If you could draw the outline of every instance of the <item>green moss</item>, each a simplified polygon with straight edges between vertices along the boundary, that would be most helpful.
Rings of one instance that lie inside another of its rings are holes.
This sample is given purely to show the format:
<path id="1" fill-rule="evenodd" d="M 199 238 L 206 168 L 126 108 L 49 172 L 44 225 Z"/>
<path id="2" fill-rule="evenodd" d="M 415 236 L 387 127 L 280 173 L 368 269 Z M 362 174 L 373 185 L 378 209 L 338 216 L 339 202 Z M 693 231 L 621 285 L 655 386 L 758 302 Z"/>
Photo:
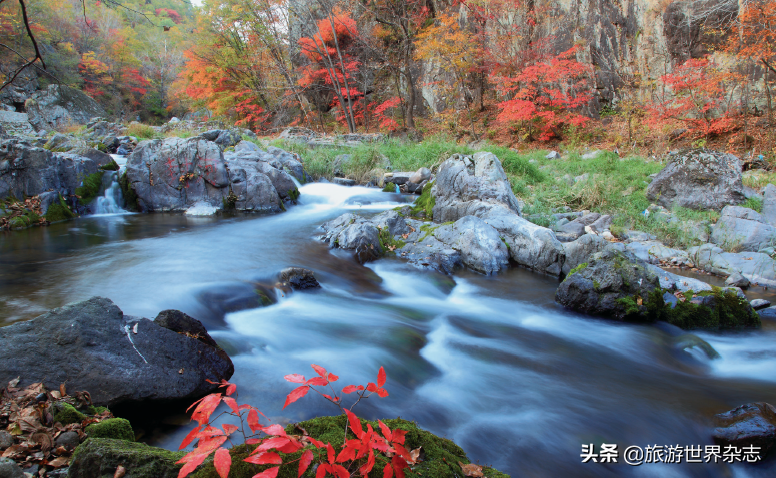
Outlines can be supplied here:
<path id="1" fill-rule="evenodd" d="M 101 142 L 99 142 L 95 145 L 98 150 L 104 153 L 107 153 L 108 151 L 107 145 Z"/>
<path id="2" fill-rule="evenodd" d="M 415 202 L 411 209 L 411 216 L 429 220 L 433 219 L 433 208 L 435 204 L 435 199 L 431 193 L 433 183 L 430 182 L 425 185 L 421 195 Z"/>
<path id="3" fill-rule="evenodd" d="M 404 472 L 407 477 L 450 478 L 463 476 L 458 461 L 466 464 L 470 463 L 464 451 L 451 440 L 438 437 L 420 428 L 413 422 L 401 419 L 390 419 L 383 422 L 392 430 L 399 429 L 407 431 L 405 438 L 405 447 L 409 450 L 421 447 L 425 459 Z M 300 423 L 299 427 L 304 428 L 309 435 L 325 443 L 331 443 L 338 454 L 345 437 L 346 417 L 341 415 L 336 417 L 321 417 Z M 256 447 L 241 445 L 233 449 L 233 457 L 230 478 L 249 478 L 270 467 L 266 465 L 253 465 L 241 461 Z M 383 477 L 383 470 L 389 459 L 381 453 L 376 453 L 374 467 L 368 476 L 374 478 Z M 278 478 L 296 478 L 298 474 L 298 464 L 294 462 L 280 466 Z M 210 460 L 197 472 L 192 475 L 193 478 L 217 478 L 218 476 Z M 509 476 L 484 466 L 483 473 L 490 478 L 500 478 Z M 317 463 L 319 458 L 325 459 L 325 451 L 310 447 L 316 457 L 313 463 Z M 287 463 L 301 456 L 302 451 L 291 454 L 281 454 Z M 286 432 L 290 434 L 301 434 L 300 430 L 293 424 L 286 427 Z M 379 430 L 378 422 L 361 420 L 363 429 L 370 423 L 373 429 Z M 315 476 L 312 465 L 303 476 L 310 478 Z M 348 430 L 347 439 L 354 438 L 352 431 Z M 362 465 L 363 458 L 357 464 Z"/>
<path id="4" fill-rule="evenodd" d="M 65 402 L 59 401 L 53 405 L 53 419 L 55 423 L 58 422 L 64 425 L 75 423 L 81 423 L 87 416 L 80 412 L 75 407 Z"/>
<path id="5" fill-rule="evenodd" d="M 577 272 L 578 272 L 587 267 L 588 263 L 581 263 L 575 267 L 568 273 L 567 278 L 570 277 Z"/>
<path id="6" fill-rule="evenodd" d="M 396 240 L 390 233 L 389 228 L 378 228 L 379 232 L 379 236 L 381 248 L 384 253 L 394 253 L 389 246 L 391 246 L 395 249 L 399 249 L 405 246 L 407 243 L 401 240 Z"/>
<path id="7" fill-rule="evenodd" d="M 382 191 L 391 193 L 396 191 L 396 185 L 392 182 L 386 183 Z"/>
<path id="8" fill-rule="evenodd" d="M 691 291 L 685 294 L 686 301 L 680 301 L 672 308 L 664 303 L 663 294 L 667 291 L 659 288 L 650 293 L 646 303 L 646 321 L 653 322 L 658 320 L 664 321 L 684 329 L 694 329 L 698 328 L 711 329 L 724 329 L 748 327 L 759 327 L 761 323 L 759 316 L 749 305 L 748 301 L 731 291 L 726 291 L 718 287 L 713 287 L 712 291 L 705 291 L 695 295 L 699 297 L 706 297 L 713 296 L 714 306 L 710 307 L 702 304 L 697 304 L 690 301 L 693 295 Z"/>
<path id="9" fill-rule="evenodd" d="M 287 194 L 289 198 L 293 201 L 295 201 L 299 198 L 300 194 L 298 188 L 294 188 L 294 189 L 288 191 Z"/>
<path id="10" fill-rule="evenodd" d="M 79 196 L 81 204 L 86 205 L 90 204 L 98 195 L 102 184 L 102 178 L 103 174 L 102 171 L 87 175 L 83 180 L 83 185 L 75 189 L 76 196 Z"/>
<path id="11" fill-rule="evenodd" d="M 110 418 L 100 422 L 91 424 L 86 427 L 84 431 L 91 438 L 106 438 L 130 441 L 134 441 L 135 435 L 130 423 L 128 420 L 121 418 Z"/>
<path id="12" fill-rule="evenodd" d="M 117 162 L 113 159 L 111 159 L 111 162 L 107 164 L 100 166 L 100 169 L 104 171 L 110 170 L 111 171 L 117 171 L 121 168 L 120 167 Z"/>
<path id="13" fill-rule="evenodd" d="M 762 212 L 763 200 L 759 198 L 755 197 L 749 197 L 745 202 L 740 205 L 742 206 L 751 209 L 759 213 Z"/>
<path id="14" fill-rule="evenodd" d="M 10 229 L 23 229 L 31 226 L 31 221 L 25 216 L 16 216 L 18 217 L 11 218 L 8 222 Z"/>
<path id="15" fill-rule="evenodd" d="M 149 478 L 172 477 L 177 476 L 180 466 L 174 463 L 184 456 L 185 452 L 174 452 L 134 442 L 105 438 L 89 438 L 78 446 L 74 452 L 70 467 L 70 476 L 87 476 L 95 478 L 112 478 L 119 464 L 127 470 L 127 475 L 136 478 Z"/>
<path id="16" fill-rule="evenodd" d="M 57 198 L 59 199 L 58 203 L 54 203 L 50 205 L 46 212 L 45 217 L 47 221 L 52 222 L 56 222 L 68 220 L 78 216 L 70 210 L 61 195 Z"/>
<path id="17" fill-rule="evenodd" d="M 236 208 L 236 203 L 238 198 L 230 187 L 229 193 L 226 197 L 222 198 L 223 210 L 226 211 L 234 211 Z"/>
<path id="18" fill-rule="evenodd" d="M 120 189 L 121 188 L 123 197 L 125 201 L 126 209 L 130 211 L 139 211 L 138 202 L 138 198 L 136 193 L 134 189 L 131 185 L 128 179 L 126 170 L 120 177 L 119 180 Z"/>

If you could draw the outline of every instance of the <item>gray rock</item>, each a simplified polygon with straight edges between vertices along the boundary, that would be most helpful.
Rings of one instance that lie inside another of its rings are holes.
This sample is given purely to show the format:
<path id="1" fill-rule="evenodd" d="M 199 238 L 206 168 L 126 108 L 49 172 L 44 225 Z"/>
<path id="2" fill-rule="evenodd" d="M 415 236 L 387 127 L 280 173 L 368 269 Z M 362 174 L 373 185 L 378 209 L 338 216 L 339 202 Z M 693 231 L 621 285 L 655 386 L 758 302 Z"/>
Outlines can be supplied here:
<path id="1" fill-rule="evenodd" d="M 456 154 L 444 162 L 439 168 L 431 193 L 435 199 L 435 205 L 433 209 L 433 219 L 437 222 L 455 221 L 467 215 L 477 216 L 483 218 L 493 207 L 502 207 L 519 215 L 520 207 L 500 162 L 496 156 L 487 152 L 478 152 L 472 157 Z"/>
<path id="2" fill-rule="evenodd" d="M 773 245 L 776 232 L 776 227 L 766 224 L 760 214 L 751 209 L 735 206 L 726 206 L 723 210 L 720 218 L 712 229 L 711 241 L 723 248 L 733 252 L 749 251 L 756 252 L 763 246 Z"/>
<path id="3" fill-rule="evenodd" d="M 172 309 L 168 309 L 160 312 L 154 320 L 155 324 L 177 333 L 182 334 L 200 341 L 214 348 L 218 348 L 217 344 L 208 333 L 203 324 L 198 320 L 178 310 Z"/>
<path id="4" fill-rule="evenodd" d="M 725 285 L 730 286 L 742 288 L 746 288 L 750 286 L 750 281 L 743 276 L 739 272 L 734 272 L 727 277 L 725 281 Z"/>
<path id="5" fill-rule="evenodd" d="M 581 182 L 586 181 L 590 178 L 590 174 L 588 173 L 584 173 L 584 174 L 577 176 L 573 178 L 574 183 L 578 183 Z"/>
<path id="6" fill-rule="evenodd" d="M 761 214 L 762 220 L 771 225 L 776 227 L 776 186 L 769 184 L 763 188 L 763 202 Z"/>
<path id="7" fill-rule="evenodd" d="M 387 229 L 391 236 L 399 236 L 406 233 L 409 233 L 410 231 L 405 218 L 396 211 L 390 210 L 373 217 L 370 221 L 380 229 Z"/>
<path id="8" fill-rule="evenodd" d="M 255 143 L 248 141 L 243 140 L 236 144 L 234 148 L 236 152 L 261 152 L 261 150 Z"/>
<path id="9" fill-rule="evenodd" d="M 768 287 L 776 287 L 776 262 L 769 255 L 757 252 L 731 253 L 726 252 L 714 244 L 704 244 L 687 250 L 690 260 L 700 269 L 722 276 L 738 273 L 747 279 L 752 283 Z"/>
<path id="10" fill-rule="evenodd" d="M 497 230 L 509 247 L 510 257 L 515 263 L 524 267 L 553 275 L 557 277 L 561 275 L 563 265 L 565 261 L 565 251 L 563 246 L 550 229 L 536 225 L 517 215 L 512 209 L 494 207 L 482 219 Z"/>
<path id="11" fill-rule="evenodd" d="M 23 136 L 27 137 L 35 135 L 35 130 L 29 122 L 27 113 L 19 113 L 12 110 L 10 111 L 4 111 L 0 110 L 0 126 L 3 130 L 3 136 L 11 135 L 16 136 Z"/>
<path id="12" fill-rule="evenodd" d="M 460 252 L 462 263 L 471 269 L 486 274 L 493 274 L 509 266 L 509 252 L 498 231 L 481 219 L 473 216 L 467 216 L 460 219 L 451 225 L 439 227 L 434 233 L 436 239 L 448 245 L 452 248 Z"/>
<path id="13" fill-rule="evenodd" d="M 155 400 L 192 399 L 215 389 L 207 380 L 219 381 L 231 377 L 234 369 L 231 361 L 224 351 L 163 327 L 147 319 L 138 319 L 128 323 L 121 310 L 107 298 L 94 297 L 88 300 L 58 308 L 29 321 L 13 324 L 0 329 L 0 362 L 5 364 L 0 373 L 0 383 L 5 383 L 21 375 L 22 385 L 40 381 L 53 390 L 63 383 L 75 390 L 88 390 L 95 405 L 114 405 L 126 402 L 143 402 Z"/>
<path id="14" fill-rule="evenodd" d="M 0 450 L 4 450 L 14 444 L 14 440 L 12 435 L 8 432 L 4 430 L 0 430 Z"/>
<path id="15" fill-rule="evenodd" d="M 612 223 L 612 217 L 609 215 L 603 215 L 589 225 L 598 232 L 602 232 L 609 229 Z"/>
<path id="16" fill-rule="evenodd" d="M 383 183 L 393 182 L 396 185 L 403 185 L 409 182 L 410 179 L 414 173 L 412 172 L 392 172 L 390 173 L 385 173 L 383 177 Z"/>
<path id="17" fill-rule="evenodd" d="M 596 150 L 591 152 L 583 154 L 580 158 L 584 160 L 594 159 L 604 153 L 600 150 Z"/>
<path id="18" fill-rule="evenodd" d="M 77 143 L 73 137 L 59 133 L 55 133 L 47 142 L 44 147 L 46 149 L 53 152 L 65 152 L 70 151 L 80 146 Z"/>
<path id="19" fill-rule="evenodd" d="M 679 206 L 694 209 L 708 209 L 721 210 L 724 206 L 739 204 L 746 199 L 743 190 L 740 161 L 734 155 L 707 150 L 694 150 L 672 157 L 668 164 L 658 175 L 647 188 L 647 197 L 670 209 L 675 206 Z"/>
<path id="20" fill-rule="evenodd" d="M 679 302 L 678 298 L 674 295 L 666 291 L 663 295 L 663 299 L 665 304 L 667 305 L 672 309 L 676 307 L 676 306 Z"/>
<path id="21" fill-rule="evenodd" d="M 766 320 L 776 320 L 776 306 L 770 306 L 772 307 L 765 308 L 758 311 L 759 316 L 763 319 Z"/>
<path id="22" fill-rule="evenodd" d="M 51 84 L 47 89 L 34 94 L 25 102 L 29 121 L 36 130 L 50 130 L 62 128 L 74 124 L 87 124 L 92 117 L 104 117 L 108 114 L 96 101 L 81 91 L 63 85 Z"/>
<path id="23" fill-rule="evenodd" d="M 645 242 L 631 242 L 626 245 L 626 250 L 632 253 L 637 257 L 642 260 L 649 263 L 657 264 L 661 262 L 671 262 L 677 265 L 682 265 L 690 262 L 689 255 L 685 251 L 668 247 L 657 241 L 649 241 Z"/>
<path id="24" fill-rule="evenodd" d="M 181 466 L 175 464 L 186 452 L 173 452 L 139 443 L 105 438 L 90 438 L 78 447 L 71 462 L 68 474 L 68 478 L 98 478 L 113 477 L 118 466 L 122 465 L 127 471 L 126 478 L 132 477 L 177 478 Z"/>
<path id="25" fill-rule="evenodd" d="M 628 230 L 623 234 L 622 239 L 629 242 L 641 242 L 652 241 L 657 239 L 657 237 L 651 234 L 645 232 Z"/>
<path id="26" fill-rule="evenodd" d="M 335 184 L 343 186 L 354 186 L 356 185 L 356 181 L 352 179 L 336 177 L 332 179 L 332 183 Z"/>
<path id="27" fill-rule="evenodd" d="M 138 206 L 141 211 L 183 211 L 198 203 L 222 208 L 231 194 L 236 198 L 235 209 L 268 212 L 278 212 L 282 210 L 282 200 L 294 199 L 298 192 L 290 172 L 299 167 L 296 172 L 304 179 L 304 172 L 298 162 L 281 150 L 275 154 L 245 150 L 223 154 L 218 145 L 201 137 L 187 139 L 175 138 L 146 141 L 139 144 L 127 161 L 127 178 L 138 199 Z M 213 130 L 209 136 L 221 135 L 222 130 Z"/>
<path id="28" fill-rule="evenodd" d="M 734 446 L 741 449 L 748 446 L 760 447 L 760 457 L 766 458 L 776 453 L 776 408 L 765 402 L 745 404 L 729 411 L 714 416 L 718 426 L 713 433 L 713 439 L 716 444 L 722 446 Z"/>
<path id="29" fill-rule="evenodd" d="M 87 156 L 72 153 L 64 154 L 54 154 L 50 151 L 34 146 L 28 142 L 15 138 L 0 141 L 0 197 L 4 198 L 13 195 L 18 198 L 37 195 L 49 191 L 61 193 L 65 198 L 75 194 L 75 189 L 80 186 L 84 177 L 99 171 L 100 166 L 107 164 L 111 157 L 95 150 L 77 151 Z"/>
<path id="30" fill-rule="evenodd" d="M 755 299 L 751 301 L 750 300 L 750 304 L 755 311 L 767 308 L 771 305 L 770 301 L 763 299 Z"/>
<path id="31" fill-rule="evenodd" d="M 278 275 L 278 281 L 294 290 L 301 290 L 312 289 L 321 287 L 311 270 L 297 267 L 291 267 L 282 270 Z"/>
<path id="32" fill-rule="evenodd" d="M 65 431 L 56 438 L 54 443 L 56 447 L 63 446 L 69 451 L 74 450 L 80 443 L 80 438 L 78 433 L 74 431 Z"/>
<path id="33" fill-rule="evenodd" d="M 362 263 L 379 258 L 384 252 L 381 246 L 378 228 L 372 223 L 360 216 L 352 214 L 345 214 L 323 224 L 322 227 L 325 233 L 322 239 L 329 244 L 329 247 L 353 251 L 356 259 Z"/>
<path id="34" fill-rule="evenodd" d="M 588 258 L 594 254 L 609 248 L 616 248 L 616 245 L 607 241 L 603 237 L 587 234 L 576 240 L 569 242 L 563 244 L 566 258 L 562 268 L 562 273 L 567 274 L 574 268 L 583 263 L 587 262 Z"/>
<path id="35" fill-rule="evenodd" d="M 0 478 L 25 478 L 24 472 L 22 470 L 14 461 L 9 458 L 0 458 Z"/>
<path id="36" fill-rule="evenodd" d="M 561 157 L 561 155 L 556 151 L 550 151 L 545 157 L 545 159 L 553 160 L 554 159 L 560 159 Z"/>
<path id="37" fill-rule="evenodd" d="M 428 168 L 422 167 L 415 172 L 409 179 L 409 183 L 419 184 L 430 179 L 431 177 L 431 172 Z"/>

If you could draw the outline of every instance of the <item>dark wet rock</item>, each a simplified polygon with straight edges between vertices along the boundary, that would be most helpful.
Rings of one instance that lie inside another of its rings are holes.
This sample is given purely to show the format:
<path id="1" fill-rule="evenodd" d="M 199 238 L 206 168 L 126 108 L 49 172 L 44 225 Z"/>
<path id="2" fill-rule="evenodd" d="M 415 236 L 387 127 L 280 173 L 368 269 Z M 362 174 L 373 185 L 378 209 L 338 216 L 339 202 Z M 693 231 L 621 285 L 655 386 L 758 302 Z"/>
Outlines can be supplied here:
<path id="1" fill-rule="evenodd" d="M 313 271 L 304 268 L 294 267 L 289 267 L 281 271 L 278 276 L 278 281 L 283 284 L 288 286 L 295 290 L 303 290 L 317 288 L 321 287 L 314 275 Z"/>
<path id="2" fill-rule="evenodd" d="M 222 324 L 225 314 L 258 308 L 269 305 L 275 302 L 275 294 L 272 290 L 270 285 L 265 284 L 240 282 L 236 283 L 220 284 L 211 286 L 197 293 L 196 297 L 204 309 L 201 313 L 208 324 Z"/>
<path id="3" fill-rule="evenodd" d="M 154 320 L 157 325 L 200 341 L 206 344 L 217 348 L 218 346 L 214 339 L 210 336 L 203 324 L 198 320 L 178 310 L 172 309 L 168 309 L 160 312 Z"/>
<path id="4" fill-rule="evenodd" d="M 758 311 L 759 316 L 763 319 L 768 320 L 776 320 L 776 306 L 770 306 L 772 307 L 765 308 Z"/>
<path id="5" fill-rule="evenodd" d="M 772 457 L 776 452 L 776 407 L 764 402 L 757 402 L 743 405 L 729 411 L 715 416 L 718 427 L 714 430 L 713 437 L 715 443 L 722 446 L 730 445 L 740 448 L 753 446 L 761 448 L 761 458 Z"/>
<path id="6" fill-rule="evenodd" d="M 0 458 L 0 478 L 25 478 L 24 472 L 22 470 L 14 461 L 9 458 Z"/>
<path id="7" fill-rule="evenodd" d="M 342 186 L 354 186 L 356 185 L 356 181 L 352 179 L 337 177 L 332 178 L 332 183 L 335 184 Z"/>
<path id="8" fill-rule="evenodd" d="M 160 326 L 148 319 L 134 319 L 129 322 L 120 309 L 110 299 L 95 297 L 58 308 L 29 321 L 14 324 L 0 329 L 0 362 L 5 364 L 0 373 L 0 384 L 21 376 L 22 385 L 40 381 L 53 390 L 64 382 L 72 390 L 89 390 L 94 404 L 111 406 L 119 403 L 182 399 L 190 400 L 215 389 L 207 380 L 217 381 L 230 378 L 234 370 L 231 360 L 222 350 Z"/>
<path id="9" fill-rule="evenodd" d="M 118 465 L 122 465 L 127 471 L 126 477 L 137 478 L 177 478 L 180 466 L 175 464 L 186 452 L 173 452 L 138 443 L 121 440 L 102 438 L 90 438 L 79 446 L 74 453 L 68 473 L 68 478 L 113 478 Z"/>
<path id="10" fill-rule="evenodd" d="M 56 447 L 63 446 L 69 451 L 74 450 L 80 443 L 80 438 L 78 432 L 72 431 L 65 431 L 56 438 L 54 443 Z"/>
<path id="11" fill-rule="evenodd" d="M 756 311 L 770 307 L 771 305 L 770 301 L 763 299 L 755 299 L 751 301 L 750 300 L 750 304 L 755 311 Z"/>
<path id="12" fill-rule="evenodd" d="M 32 95 L 25 103 L 30 124 L 37 130 L 50 130 L 62 128 L 74 124 L 87 124 L 92 117 L 104 117 L 108 114 L 95 100 L 79 90 L 62 85 L 52 84 L 43 90 Z"/>
<path id="13" fill-rule="evenodd" d="M 646 193 L 648 198 L 669 209 L 678 206 L 694 209 L 704 210 L 708 209 L 719 210 L 728 205 L 740 204 L 746 200 L 744 193 L 739 159 L 735 155 L 703 149 L 689 151 L 672 157 L 667 165 L 649 185 Z"/>
<path id="14" fill-rule="evenodd" d="M 734 252 L 748 251 L 755 252 L 768 245 L 772 245 L 776 239 L 776 227 L 765 222 L 763 217 L 755 211 L 747 208 L 736 206 L 726 206 L 722 211 L 721 216 L 712 229 L 711 241 L 724 249 Z"/>
<path id="15" fill-rule="evenodd" d="M 13 445 L 14 441 L 13 436 L 8 432 L 4 430 L 0 430 L 0 450 L 4 450 L 12 445 Z"/>

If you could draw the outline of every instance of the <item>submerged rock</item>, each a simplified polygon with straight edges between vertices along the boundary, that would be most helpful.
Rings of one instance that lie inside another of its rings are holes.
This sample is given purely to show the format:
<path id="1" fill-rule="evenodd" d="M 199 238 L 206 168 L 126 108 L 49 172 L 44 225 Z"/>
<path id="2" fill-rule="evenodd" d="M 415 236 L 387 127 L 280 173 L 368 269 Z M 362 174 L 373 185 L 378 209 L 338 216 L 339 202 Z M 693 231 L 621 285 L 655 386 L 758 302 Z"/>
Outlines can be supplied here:
<path id="1" fill-rule="evenodd" d="M 278 276 L 278 281 L 285 285 L 295 290 L 303 290 L 317 288 L 321 287 L 314 275 L 313 271 L 304 268 L 294 267 L 289 267 L 281 271 Z"/>
<path id="2" fill-rule="evenodd" d="M 206 380 L 218 381 L 232 377 L 234 369 L 232 362 L 223 350 L 191 337 L 166 328 L 148 319 L 125 317 L 121 310 L 108 298 L 94 297 L 88 300 L 67 305 L 25 322 L 16 323 L 0 329 L 0 360 L 4 365 L 0 373 L 0 384 L 20 376 L 23 383 L 42 382 L 51 389 L 56 389 L 64 382 L 70 390 L 88 390 L 95 405 L 114 405 L 127 402 L 142 402 L 158 400 L 192 399 L 213 390 L 215 386 Z"/>
<path id="3" fill-rule="evenodd" d="M 719 210 L 728 205 L 740 204 L 746 200 L 741 174 L 742 168 L 739 159 L 731 154 L 702 149 L 695 149 L 672 157 L 667 165 L 654 179 L 647 188 L 646 197 L 669 209 L 675 206 L 703 210 L 711 209 Z"/>
<path id="4" fill-rule="evenodd" d="M 743 405 L 729 411 L 715 416 L 718 427 L 714 430 L 713 437 L 715 443 L 722 446 L 730 445 L 740 448 L 752 446 L 760 448 L 760 457 L 765 458 L 776 454 L 776 408 L 768 403 L 757 402 Z"/>

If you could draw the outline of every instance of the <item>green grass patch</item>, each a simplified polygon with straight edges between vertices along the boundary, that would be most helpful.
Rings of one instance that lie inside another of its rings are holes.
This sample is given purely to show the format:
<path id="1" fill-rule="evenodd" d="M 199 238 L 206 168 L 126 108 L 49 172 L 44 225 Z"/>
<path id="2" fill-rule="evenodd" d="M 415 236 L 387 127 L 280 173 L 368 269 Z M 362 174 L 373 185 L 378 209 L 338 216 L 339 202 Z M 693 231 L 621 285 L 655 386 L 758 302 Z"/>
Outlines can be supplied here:
<path id="1" fill-rule="evenodd" d="M 751 209 L 759 213 L 762 212 L 763 200 L 759 198 L 755 197 L 749 197 L 745 202 L 740 205 L 742 206 Z"/>
<path id="2" fill-rule="evenodd" d="M 153 127 L 144 124 L 136 123 L 132 123 L 127 128 L 126 135 L 135 137 L 139 140 L 148 139 L 158 139 L 163 136 L 155 131 Z M 176 133 L 175 136 L 179 136 L 182 132 L 180 133 Z"/>

